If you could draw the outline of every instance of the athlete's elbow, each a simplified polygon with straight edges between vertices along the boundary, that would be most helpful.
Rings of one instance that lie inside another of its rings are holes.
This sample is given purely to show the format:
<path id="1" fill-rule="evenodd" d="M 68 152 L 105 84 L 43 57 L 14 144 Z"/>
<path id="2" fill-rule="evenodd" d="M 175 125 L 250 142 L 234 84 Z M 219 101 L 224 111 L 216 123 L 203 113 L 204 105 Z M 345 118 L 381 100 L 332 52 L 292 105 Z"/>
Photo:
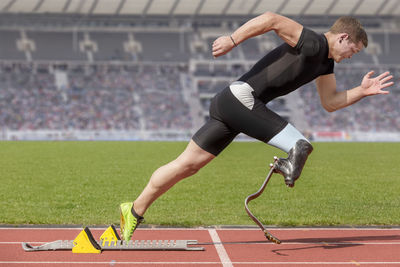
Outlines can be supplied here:
<path id="1" fill-rule="evenodd" d="M 262 16 L 267 19 L 272 19 L 276 17 L 277 15 L 277 14 L 270 11 L 268 11 L 264 12 L 261 16 Z"/>
<path id="2" fill-rule="evenodd" d="M 330 107 L 326 107 L 324 108 L 327 112 L 331 113 L 337 110 L 337 109 Z"/>
<path id="3" fill-rule="evenodd" d="M 260 15 L 263 19 L 265 23 L 266 27 L 265 31 L 268 31 L 272 29 L 275 30 L 275 27 L 277 23 L 279 15 L 270 11 L 267 11 Z"/>
<path id="4" fill-rule="evenodd" d="M 335 111 L 339 109 L 335 107 L 336 106 L 329 103 L 323 102 L 321 102 L 322 106 L 326 111 L 330 113 Z"/>

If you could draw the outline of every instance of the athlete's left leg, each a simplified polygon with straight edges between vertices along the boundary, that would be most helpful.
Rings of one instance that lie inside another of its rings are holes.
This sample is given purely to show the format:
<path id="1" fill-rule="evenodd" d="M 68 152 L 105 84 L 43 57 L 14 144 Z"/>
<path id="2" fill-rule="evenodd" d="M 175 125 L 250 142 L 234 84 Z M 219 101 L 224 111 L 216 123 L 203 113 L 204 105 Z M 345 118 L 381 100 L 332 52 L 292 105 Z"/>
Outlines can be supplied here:
<path id="1" fill-rule="evenodd" d="M 146 211 L 153 202 L 164 193 L 170 189 L 174 185 L 185 178 L 193 175 L 213 159 L 215 158 L 215 156 L 199 147 L 193 140 L 191 140 L 185 150 L 174 160 L 156 170 L 152 175 L 147 185 L 139 196 L 134 202 L 134 210 L 138 215 L 143 216 Z"/>
<path id="2" fill-rule="evenodd" d="M 129 241 L 138 225 L 144 220 L 143 215 L 149 207 L 154 201 L 178 182 L 183 179 L 192 175 L 212 160 L 215 156 L 199 147 L 193 140 L 191 140 L 184 151 L 173 161 L 157 169 L 151 177 L 147 185 L 139 196 L 134 202 L 128 202 L 120 204 L 121 222 L 121 235 L 125 241 Z"/>
<path id="3" fill-rule="evenodd" d="M 152 175 L 149 182 L 143 191 L 134 202 L 134 210 L 138 215 L 143 216 L 146 211 L 153 202 L 160 196 L 169 190 L 170 188 L 183 179 L 193 175 L 217 156 L 234 138 L 238 133 L 228 128 L 219 118 L 217 103 L 218 95 L 212 101 L 210 107 L 210 118 L 194 135 L 186 148 L 176 159 L 165 165 L 157 169 Z"/>

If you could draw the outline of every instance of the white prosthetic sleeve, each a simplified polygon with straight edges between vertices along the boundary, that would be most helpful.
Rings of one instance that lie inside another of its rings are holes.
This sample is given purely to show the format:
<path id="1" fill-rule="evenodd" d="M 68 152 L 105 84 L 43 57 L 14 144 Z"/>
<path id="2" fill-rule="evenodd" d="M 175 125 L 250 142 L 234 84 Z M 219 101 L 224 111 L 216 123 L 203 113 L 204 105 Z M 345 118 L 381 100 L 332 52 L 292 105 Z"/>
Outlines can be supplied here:
<path id="1" fill-rule="evenodd" d="M 310 143 L 298 130 L 289 123 L 288 124 L 288 125 L 271 139 L 268 143 L 269 144 L 282 150 L 286 152 L 287 153 L 294 147 L 297 141 L 301 139 L 305 140 Z"/>

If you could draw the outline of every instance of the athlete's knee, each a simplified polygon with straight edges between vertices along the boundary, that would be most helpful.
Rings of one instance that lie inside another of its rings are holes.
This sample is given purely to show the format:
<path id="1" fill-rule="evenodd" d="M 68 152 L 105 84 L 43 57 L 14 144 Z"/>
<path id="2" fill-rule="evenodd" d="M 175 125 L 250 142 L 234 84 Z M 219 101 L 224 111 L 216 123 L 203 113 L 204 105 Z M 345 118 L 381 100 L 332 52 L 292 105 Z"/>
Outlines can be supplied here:
<path id="1" fill-rule="evenodd" d="M 293 187 L 295 182 L 300 176 L 306 161 L 309 155 L 313 150 L 312 146 L 307 140 L 301 139 L 296 142 L 295 146 L 291 149 L 288 154 L 288 158 L 284 159 L 285 158 L 280 158 L 276 161 L 275 166 L 275 171 L 283 175 L 286 183 L 289 187 Z"/>
<path id="2" fill-rule="evenodd" d="M 188 146 L 186 150 L 175 160 L 176 165 L 177 163 L 178 168 L 183 175 L 187 177 L 193 175 L 199 171 L 203 167 L 215 157 L 214 155 L 204 150 L 198 146 L 195 142 L 191 141 Z"/>

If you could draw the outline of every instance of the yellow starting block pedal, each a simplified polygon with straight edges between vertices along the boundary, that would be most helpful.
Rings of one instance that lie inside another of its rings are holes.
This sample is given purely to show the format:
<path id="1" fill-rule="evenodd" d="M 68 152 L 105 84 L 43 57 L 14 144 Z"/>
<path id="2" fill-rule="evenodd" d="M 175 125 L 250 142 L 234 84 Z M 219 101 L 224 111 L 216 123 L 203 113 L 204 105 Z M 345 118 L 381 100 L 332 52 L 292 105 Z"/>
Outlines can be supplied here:
<path id="1" fill-rule="evenodd" d="M 115 247 L 117 244 L 117 242 L 121 240 L 114 225 L 110 225 L 100 237 L 100 242 L 101 246 L 105 246 L 106 244 L 107 241 L 109 245 L 108 246 L 114 245 Z"/>
<path id="2" fill-rule="evenodd" d="M 97 242 L 95 240 L 88 227 L 85 227 L 80 233 L 74 240 L 73 243 L 72 252 L 75 253 L 101 253 L 101 248 Z"/>

